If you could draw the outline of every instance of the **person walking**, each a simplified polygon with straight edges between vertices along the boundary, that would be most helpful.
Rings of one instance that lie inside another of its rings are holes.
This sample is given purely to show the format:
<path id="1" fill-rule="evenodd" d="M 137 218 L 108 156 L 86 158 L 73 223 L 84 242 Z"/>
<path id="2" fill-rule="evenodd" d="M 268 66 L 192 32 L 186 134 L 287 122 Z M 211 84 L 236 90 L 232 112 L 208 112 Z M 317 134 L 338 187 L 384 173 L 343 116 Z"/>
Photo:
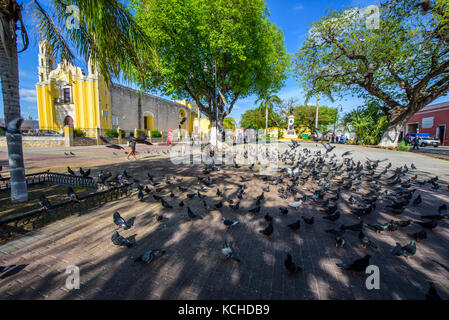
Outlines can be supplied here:
<path id="1" fill-rule="evenodd" d="M 129 146 L 131 149 L 126 158 L 127 160 L 131 160 L 128 158 L 132 155 L 135 161 L 136 160 L 137 160 L 135 155 L 136 149 L 136 139 L 133 137 L 132 137 L 129 142 Z"/>
<path id="2" fill-rule="evenodd" d="M 413 140 L 413 150 L 419 150 L 419 138 L 420 140 L 419 136 L 416 135 L 414 139 Z"/>

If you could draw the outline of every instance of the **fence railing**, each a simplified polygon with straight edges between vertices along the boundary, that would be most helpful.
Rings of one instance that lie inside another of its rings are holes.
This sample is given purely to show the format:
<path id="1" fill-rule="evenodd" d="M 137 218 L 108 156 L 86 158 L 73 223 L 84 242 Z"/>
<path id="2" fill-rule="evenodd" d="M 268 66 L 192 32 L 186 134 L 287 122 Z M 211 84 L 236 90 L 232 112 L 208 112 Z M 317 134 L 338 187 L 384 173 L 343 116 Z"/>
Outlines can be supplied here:
<path id="1" fill-rule="evenodd" d="M 110 201 L 116 200 L 128 196 L 132 188 L 132 183 L 119 186 L 110 189 L 93 193 L 79 197 L 79 202 L 67 201 L 52 205 L 51 209 L 47 210 L 42 208 L 12 217 L 0 220 L 0 242 L 4 242 L 46 225 L 54 221 L 59 220 L 74 214 L 84 212 L 90 209 L 95 208 Z"/>
<path id="2" fill-rule="evenodd" d="M 47 183 L 52 185 L 75 186 L 85 188 L 91 190 L 98 190 L 98 186 L 96 182 L 90 177 L 86 178 L 79 176 L 72 175 L 47 171 L 45 172 L 35 173 L 26 175 L 26 181 L 27 185 L 32 185 L 42 183 Z M 11 188 L 9 176 L 8 178 L 3 178 L 0 182 L 0 190 L 9 189 Z"/>

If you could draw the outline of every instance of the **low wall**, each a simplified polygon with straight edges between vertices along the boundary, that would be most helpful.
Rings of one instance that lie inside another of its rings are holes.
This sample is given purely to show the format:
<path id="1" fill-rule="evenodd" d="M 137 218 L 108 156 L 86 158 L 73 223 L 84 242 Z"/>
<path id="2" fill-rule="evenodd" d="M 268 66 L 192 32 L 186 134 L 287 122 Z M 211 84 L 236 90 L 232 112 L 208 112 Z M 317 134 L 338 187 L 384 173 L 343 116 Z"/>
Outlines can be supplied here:
<path id="1" fill-rule="evenodd" d="M 29 148 L 50 147 L 62 147 L 65 145 L 64 138 L 62 137 L 28 137 L 24 136 L 23 138 L 22 136 L 22 143 L 24 148 Z M 7 147 L 6 137 L 0 137 L 0 147 Z"/>

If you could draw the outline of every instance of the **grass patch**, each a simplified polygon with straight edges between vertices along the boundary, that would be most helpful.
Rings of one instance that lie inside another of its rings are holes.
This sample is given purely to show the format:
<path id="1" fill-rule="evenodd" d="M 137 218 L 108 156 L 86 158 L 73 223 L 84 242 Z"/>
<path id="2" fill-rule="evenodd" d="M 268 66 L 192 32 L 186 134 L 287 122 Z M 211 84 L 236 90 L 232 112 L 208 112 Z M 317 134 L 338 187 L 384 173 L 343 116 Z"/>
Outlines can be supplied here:
<path id="1" fill-rule="evenodd" d="M 396 147 L 397 152 L 398 151 L 409 152 L 410 150 L 410 146 L 407 146 L 404 141 L 401 141 L 399 145 L 399 146 Z"/>

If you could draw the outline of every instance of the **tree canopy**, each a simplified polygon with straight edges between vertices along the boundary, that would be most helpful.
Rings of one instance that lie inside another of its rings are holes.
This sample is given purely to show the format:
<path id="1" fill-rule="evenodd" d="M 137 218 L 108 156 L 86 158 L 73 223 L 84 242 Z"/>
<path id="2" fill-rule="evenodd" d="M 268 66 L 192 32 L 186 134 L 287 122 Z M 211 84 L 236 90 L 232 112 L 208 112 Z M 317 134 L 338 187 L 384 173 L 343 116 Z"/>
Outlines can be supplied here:
<path id="1" fill-rule="evenodd" d="M 146 80 L 142 85 L 145 90 L 156 90 L 178 99 L 193 99 L 200 109 L 211 121 L 215 121 L 217 106 L 219 113 L 219 124 L 229 114 L 237 100 L 253 94 L 260 95 L 271 90 L 276 91 L 282 87 L 287 76 L 287 70 L 291 62 L 291 57 L 287 54 L 282 31 L 269 21 L 269 13 L 263 0 L 245 0 L 239 1 L 217 0 L 185 0 L 181 2 L 174 0 L 131 0 L 132 7 L 136 13 L 136 19 L 147 35 L 155 43 L 158 69 L 148 68 Z M 215 86 L 214 75 L 216 65 L 217 88 Z M 227 105 L 220 96 L 217 87 L 226 100 Z"/>
<path id="2" fill-rule="evenodd" d="M 348 8 L 330 12 L 322 19 L 313 23 L 302 47 L 296 54 L 296 76 L 306 89 L 325 90 L 341 95 L 354 93 L 360 97 L 375 99 L 382 107 L 382 112 L 390 118 L 387 129 L 381 141 L 382 145 L 395 145 L 402 129 L 408 119 L 415 113 L 439 97 L 443 96 L 449 91 L 449 4 L 447 0 L 432 0 L 430 10 L 424 11 L 415 0 L 387 0 L 379 5 L 379 23 L 371 23 L 376 17 L 376 10 L 365 12 L 352 8 Z"/>
<path id="3" fill-rule="evenodd" d="M 259 106 L 258 108 L 246 110 L 241 116 L 240 125 L 246 129 L 261 129 L 265 128 L 266 114 L 266 110 L 264 106 Z M 268 127 L 280 127 L 282 124 L 282 120 L 277 112 L 276 113 L 273 107 L 268 107 Z"/>

